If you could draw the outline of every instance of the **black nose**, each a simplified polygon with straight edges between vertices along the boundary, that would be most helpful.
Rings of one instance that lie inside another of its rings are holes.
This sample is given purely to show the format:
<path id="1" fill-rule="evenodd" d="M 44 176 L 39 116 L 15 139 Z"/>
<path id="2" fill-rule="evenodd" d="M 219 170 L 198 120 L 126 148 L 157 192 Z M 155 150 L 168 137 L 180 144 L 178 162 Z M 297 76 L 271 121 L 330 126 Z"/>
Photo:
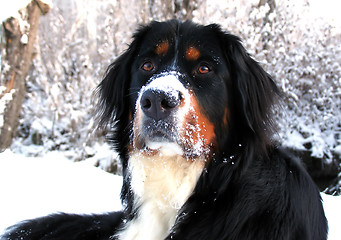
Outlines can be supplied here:
<path id="1" fill-rule="evenodd" d="M 142 111 L 143 111 L 145 115 L 155 120 L 161 120 L 167 118 L 170 114 L 176 107 L 180 105 L 181 99 L 181 93 L 178 91 L 174 90 L 170 92 L 166 92 L 161 90 L 152 90 L 150 89 L 145 91 L 141 97 L 140 103 Z"/>

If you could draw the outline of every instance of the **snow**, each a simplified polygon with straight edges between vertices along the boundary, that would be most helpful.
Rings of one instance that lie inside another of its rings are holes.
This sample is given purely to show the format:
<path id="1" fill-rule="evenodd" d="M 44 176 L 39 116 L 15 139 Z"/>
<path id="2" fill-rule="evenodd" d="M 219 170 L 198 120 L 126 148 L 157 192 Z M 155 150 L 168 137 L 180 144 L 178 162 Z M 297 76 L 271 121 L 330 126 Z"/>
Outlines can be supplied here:
<path id="1" fill-rule="evenodd" d="M 43 157 L 25 157 L 19 154 L 15 154 L 9 150 L 0 154 L 0 190 L 1 194 L 0 203 L 0 232 L 5 228 L 22 220 L 34 218 L 56 212 L 79 213 L 99 213 L 111 211 L 116 211 L 122 209 L 119 197 L 122 182 L 122 178 L 106 172 L 84 161 L 80 162 L 73 162 L 69 160 L 61 152 L 52 152 L 48 153 Z"/>
<path id="2" fill-rule="evenodd" d="M 116 211 L 122 209 L 119 196 L 122 180 L 121 176 L 115 176 L 95 167 L 90 163 L 86 161 L 76 163 L 69 160 L 60 152 L 49 152 L 43 157 L 27 157 L 8 150 L 0 154 L 0 190 L 1 194 L 0 203 L 0 233 L 7 227 L 14 224 L 19 221 L 46 215 L 55 212 L 80 213 L 100 213 L 110 211 Z M 329 223 L 329 240 L 335 240 L 340 239 L 341 233 L 341 229 L 339 225 L 341 213 L 341 196 L 333 196 L 322 194 L 325 210 Z"/>
<path id="3" fill-rule="evenodd" d="M 163 91 L 169 94 L 174 98 L 178 97 L 179 91 L 183 92 L 187 91 L 179 80 L 181 78 L 181 74 L 179 72 L 173 71 L 167 71 L 157 75 L 151 79 L 149 84 L 146 86 L 144 91 L 149 89 L 159 91 Z"/>
<path id="4" fill-rule="evenodd" d="M 5 112 L 7 104 L 12 100 L 13 96 L 14 92 L 15 94 L 15 89 L 11 89 L 10 92 L 6 92 L 6 88 L 2 86 L 0 86 L 0 96 L 3 96 L 0 99 L 0 135 L 1 133 L 1 129 L 3 128 L 4 124 Z"/>
<path id="5" fill-rule="evenodd" d="M 329 225 L 329 232 L 328 239 L 331 240 L 339 240 L 341 235 L 340 221 L 341 215 L 341 196 L 333 196 L 325 194 L 320 194 L 322 195 L 324 206 L 325 213 L 327 217 Z"/>

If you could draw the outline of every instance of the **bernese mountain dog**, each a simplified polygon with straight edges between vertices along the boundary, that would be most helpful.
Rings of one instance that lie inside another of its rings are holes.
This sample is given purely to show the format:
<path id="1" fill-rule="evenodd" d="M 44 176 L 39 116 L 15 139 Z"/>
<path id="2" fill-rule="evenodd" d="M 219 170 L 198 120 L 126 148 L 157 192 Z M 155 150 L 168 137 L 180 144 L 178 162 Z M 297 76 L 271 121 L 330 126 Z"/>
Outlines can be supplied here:
<path id="1" fill-rule="evenodd" d="M 279 98 L 280 93 L 271 77 L 262 68 L 245 50 L 239 38 L 223 30 L 216 24 L 202 26 L 189 21 L 183 22 L 172 20 L 165 22 L 154 22 L 142 27 L 136 32 L 128 49 L 110 65 L 98 88 L 100 121 L 99 126 L 112 126 L 112 142 L 121 159 L 123 168 L 123 185 L 121 195 L 124 211 L 98 215 L 82 215 L 56 214 L 23 222 L 9 229 L 1 239 L 64 239 L 175 240 L 266 240 L 308 240 L 327 239 L 327 223 L 318 189 L 298 159 L 274 143 L 273 105 Z"/>

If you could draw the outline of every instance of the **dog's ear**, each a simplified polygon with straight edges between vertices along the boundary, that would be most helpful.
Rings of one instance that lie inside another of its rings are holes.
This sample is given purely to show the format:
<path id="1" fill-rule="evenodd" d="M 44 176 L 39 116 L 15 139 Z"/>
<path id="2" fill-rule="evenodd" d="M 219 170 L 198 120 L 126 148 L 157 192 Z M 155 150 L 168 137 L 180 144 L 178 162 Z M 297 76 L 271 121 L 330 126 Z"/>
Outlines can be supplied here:
<path id="1" fill-rule="evenodd" d="M 100 83 L 97 89 L 98 103 L 97 107 L 99 111 L 98 113 L 99 123 L 101 127 L 118 120 L 122 121 L 128 114 L 127 103 L 128 105 L 127 93 L 129 85 L 130 77 L 130 71 L 129 67 L 133 57 L 134 48 L 131 45 L 126 51 L 111 64 L 109 66 L 103 79 Z"/>
<path id="2" fill-rule="evenodd" d="M 98 111 L 99 126 L 102 127 L 113 122 L 119 121 L 120 123 L 128 122 L 129 116 L 129 98 L 128 94 L 131 78 L 131 67 L 135 57 L 137 55 L 137 51 L 145 34 L 149 28 L 148 26 L 141 26 L 139 30 L 134 34 L 132 43 L 129 45 L 128 49 L 111 64 L 109 66 L 103 79 L 100 83 L 97 89 L 98 107 L 99 113 Z"/>
<path id="3" fill-rule="evenodd" d="M 235 102 L 233 107 L 236 114 L 236 120 L 243 129 L 239 129 L 242 131 L 249 131 L 245 134 L 254 136 L 254 140 L 266 145 L 270 142 L 270 136 L 272 135 L 274 127 L 272 120 L 272 107 L 276 99 L 278 99 L 279 91 L 271 77 L 254 59 L 252 59 L 243 46 L 239 38 L 233 35 L 224 32 L 223 40 L 224 39 L 225 56 L 229 65 L 232 89 L 232 93 L 234 97 Z"/>

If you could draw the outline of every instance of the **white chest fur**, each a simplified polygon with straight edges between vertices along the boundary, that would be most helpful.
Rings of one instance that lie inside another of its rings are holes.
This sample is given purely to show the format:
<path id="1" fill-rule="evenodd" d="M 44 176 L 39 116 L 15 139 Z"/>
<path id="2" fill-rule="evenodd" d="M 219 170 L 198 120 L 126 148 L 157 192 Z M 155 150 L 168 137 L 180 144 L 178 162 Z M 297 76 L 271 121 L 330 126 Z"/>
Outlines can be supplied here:
<path id="1" fill-rule="evenodd" d="M 126 226 L 119 234 L 119 239 L 124 240 L 162 240 L 167 236 L 175 221 L 178 211 L 191 194 L 203 169 L 205 164 L 203 160 L 196 159 L 195 161 L 188 160 L 178 155 L 170 155 L 158 154 L 154 156 L 146 156 L 138 152 L 130 156 L 129 168 L 132 175 L 132 189 L 135 197 L 134 208 L 138 209 L 136 218 L 126 224 Z"/>

